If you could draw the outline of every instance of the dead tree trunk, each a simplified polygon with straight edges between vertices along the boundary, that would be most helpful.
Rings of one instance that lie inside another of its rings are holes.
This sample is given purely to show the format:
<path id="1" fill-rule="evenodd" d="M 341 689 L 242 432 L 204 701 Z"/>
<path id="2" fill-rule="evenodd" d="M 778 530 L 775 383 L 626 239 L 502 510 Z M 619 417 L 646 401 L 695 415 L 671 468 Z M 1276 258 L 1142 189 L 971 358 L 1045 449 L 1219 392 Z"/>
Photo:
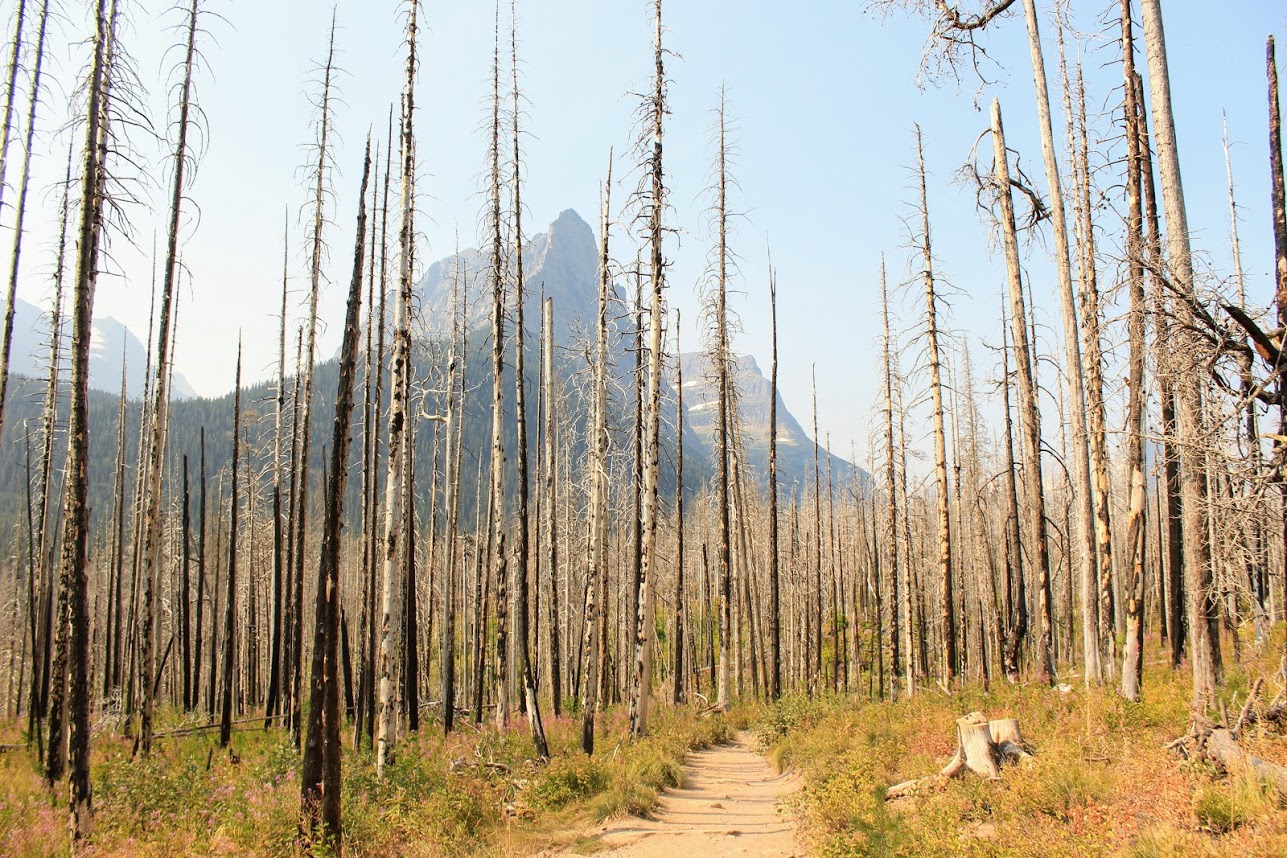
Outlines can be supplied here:
<path id="1" fill-rule="evenodd" d="M 1129 584 L 1127 600 L 1127 631 L 1124 649 L 1121 690 L 1124 697 L 1133 701 L 1139 700 L 1143 671 L 1144 552 L 1145 544 L 1144 510 L 1146 497 L 1145 463 L 1143 445 L 1145 410 L 1144 368 L 1145 362 L 1145 322 L 1141 179 L 1138 125 L 1141 107 L 1137 100 L 1133 29 L 1130 0 L 1121 0 L 1121 18 L 1127 151 L 1127 251 L 1129 310 L 1128 332 L 1129 346 L 1126 462 L 1130 473 L 1130 505 L 1128 515 L 1126 543 Z"/>
<path id="2" fill-rule="evenodd" d="M 13 126 L 13 114 L 21 56 L 26 8 L 26 0 L 18 0 L 14 34 L 10 44 L 11 53 L 7 67 L 7 84 L 3 120 L 0 130 L 0 200 L 3 199 L 8 150 Z M 21 244 L 23 208 L 19 207 L 14 236 L 15 248 L 11 275 L 8 286 L 3 338 L 0 348 L 0 430 L 3 430 L 3 420 L 8 388 L 10 359 L 16 300 L 18 250 Z M 43 58 L 43 44 L 48 7 L 47 0 L 42 10 L 40 29 L 41 46 L 36 61 L 36 85 L 32 90 L 31 113 L 24 163 L 24 180 L 20 191 L 25 204 L 27 171 L 30 158 L 32 129 L 34 124 L 40 65 Z"/>
<path id="3" fill-rule="evenodd" d="M 989 721 L 981 712 L 972 712 L 956 720 L 958 747 L 953 759 L 937 774 L 924 778 L 903 782 L 886 789 L 885 800 L 890 801 L 924 793 L 942 787 L 951 779 L 964 775 L 967 771 L 987 780 L 1000 779 L 1002 764 L 1017 763 L 1032 756 L 1024 747 L 1017 719 L 1002 719 Z"/>
<path id="4" fill-rule="evenodd" d="M 234 667 L 236 658 L 235 635 L 238 526 L 239 508 L 238 477 L 237 473 L 240 453 L 241 393 L 241 349 L 239 341 L 235 386 L 232 437 L 233 443 L 230 474 L 231 490 L 231 504 L 224 614 L 224 640 L 221 699 L 220 747 L 227 747 L 230 741 L 233 710 Z M 144 685 L 150 685 L 150 674 L 144 673 Z"/>
<path id="5" fill-rule="evenodd" d="M 453 292 L 452 343 L 448 363 L 447 383 L 448 387 L 447 410 L 444 428 L 447 433 L 446 518 L 447 549 L 443 581 L 444 620 L 442 634 L 442 675 L 444 732 L 449 733 L 454 729 L 456 668 L 455 645 L 455 591 L 457 570 L 461 459 L 464 399 L 467 388 L 463 381 L 463 340 L 465 293 L 462 281 L 463 273 L 458 271 Z"/>
<path id="6" fill-rule="evenodd" d="M 530 587 L 529 498 L 530 494 L 524 348 L 524 295 L 522 209 L 519 135 L 520 95 L 518 85 L 516 20 L 511 28 L 511 45 L 513 100 L 513 202 L 515 261 L 515 370 L 515 411 L 518 430 L 516 453 L 518 492 L 517 548 L 518 560 L 515 570 L 515 598 L 517 610 L 515 634 L 518 666 L 524 686 L 524 705 L 535 752 L 540 759 L 548 759 L 549 751 L 541 718 L 530 651 Z"/>
<path id="7" fill-rule="evenodd" d="M 1047 684 L 1053 682 L 1051 600 L 1048 546 L 1045 527 L 1045 509 L 1041 462 L 1041 426 L 1026 319 L 1013 201 L 1011 195 L 1008 159 L 998 100 L 992 104 L 992 133 L 994 145 L 995 185 L 1001 209 L 999 220 L 1004 243 L 1008 275 L 1012 334 L 1015 345 L 1026 468 L 1024 472 L 1028 493 L 1031 551 L 1037 576 L 1039 627 L 1038 649 L 1036 655 L 1039 680 Z"/>
<path id="8" fill-rule="evenodd" d="M 673 702 L 677 705 L 683 704 L 686 694 L 684 676 L 685 664 L 684 657 L 686 626 L 686 608 L 684 542 L 685 532 L 684 509 L 683 442 L 683 388 L 682 351 L 680 345 L 680 311 L 675 309 L 676 404 L 676 535 L 677 539 L 675 595 L 674 599 L 675 625 L 673 648 Z M 770 458 L 770 474 L 776 473 L 771 447 Z M 770 425 L 774 422 L 774 413 L 771 407 Z"/>
<path id="9" fill-rule="evenodd" d="M 891 342 L 885 263 L 882 253 L 881 268 L 881 300 L 883 327 L 882 350 L 884 385 L 885 437 L 887 449 L 887 463 L 886 486 L 889 526 L 889 617 L 888 622 L 889 634 L 890 695 L 895 701 L 898 696 L 900 671 L 905 682 L 906 692 L 910 696 L 914 690 L 910 660 L 906 670 L 902 667 L 900 634 L 911 634 L 908 630 L 900 629 L 902 598 L 899 591 L 905 594 L 899 554 L 899 530 L 897 468 L 895 460 L 893 381 L 894 372 Z M 910 659 L 910 643 L 905 649 Z"/>
<path id="10" fill-rule="evenodd" d="M 938 571 L 942 602 L 941 606 L 942 632 L 941 673 L 943 685 L 949 688 L 954 684 L 957 658 L 957 642 L 955 608 L 953 592 L 952 547 L 950 527 L 945 425 L 941 375 L 941 361 L 938 338 L 937 310 L 924 163 L 920 127 L 916 125 L 917 158 L 922 226 L 920 246 L 922 256 L 925 293 L 934 426 L 936 501 L 938 524 Z"/>
<path id="11" fill-rule="evenodd" d="M 593 431 L 591 440 L 590 487 L 590 561 L 587 577 L 582 650 L 585 662 L 581 702 L 582 727 L 581 748 L 588 755 L 594 751 L 595 716 L 598 706 L 599 673 L 602 667 L 600 651 L 604 644 L 599 629 L 601 615 L 606 614 L 606 574 L 607 432 L 608 306 L 611 279 L 609 246 L 610 234 L 610 197 L 612 166 L 612 152 L 603 189 L 599 269 L 599 291 L 596 324 L 596 353 L 594 365 Z"/>
<path id="12" fill-rule="evenodd" d="M 73 295 L 73 331 L 71 349 L 71 389 L 65 510 L 63 525 L 60 591 L 65 591 L 71 645 L 58 653 L 63 666 L 70 660 L 70 806 L 74 839 L 85 840 L 92 830 L 92 795 L 89 775 L 90 753 L 90 715 L 89 674 L 91 669 L 89 620 L 86 602 L 88 590 L 88 471 L 89 457 L 88 394 L 92 315 L 106 200 L 105 183 L 109 133 L 108 95 L 118 11 L 114 0 L 109 14 L 106 0 L 98 0 L 94 50 L 87 95 L 87 118 L 78 241 L 79 253 Z M 55 748 L 52 728 L 49 747 Z M 61 665 L 54 675 L 63 676 Z"/>
<path id="13" fill-rule="evenodd" d="M 341 854 L 342 842 L 341 811 L 341 719 L 339 665 L 339 641 L 341 632 L 340 535 L 349 457 L 355 369 L 357 364 L 366 225 L 366 194 L 371 166 L 370 141 L 368 136 L 360 190 L 352 277 L 348 296 L 325 496 L 324 517 L 318 576 L 310 687 L 310 708 L 301 782 L 301 829 L 306 837 L 306 844 L 313 854 Z"/>
<path id="14" fill-rule="evenodd" d="M 17 287 L 20 269 L 20 258 L 30 178 L 30 171 L 43 68 L 49 12 L 49 0 L 43 0 L 38 19 L 36 49 L 32 67 L 26 133 L 15 220 L 3 337 L 3 342 L 0 346 L 0 430 L 3 430 L 3 420 L 8 388 L 10 355 L 11 350 Z M 17 29 L 14 45 L 3 133 L 4 139 L 0 144 L 0 194 L 3 193 L 4 170 L 10 130 L 10 119 L 15 91 L 17 61 L 25 0 L 19 4 Z"/>
<path id="15" fill-rule="evenodd" d="M 640 738 L 647 730 L 647 713 L 652 680 L 653 610 L 657 564 L 658 475 L 659 471 L 662 351 L 662 323 L 664 310 L 665 264 L 663 255 L 665 190 L 663 171 L 663 125 L 667 107 L 662 38 L 662 1 L 655 0 L 654 90 L 649 100 L 652 143 L 648 166 L 650 185 L 647 198 L 651 291 L 648 368 L 647 432 L 644 445 L 643 502 L 641 521 L 643 533 L 639 604 L 636 625 L 634 680 L 630 709 L 631 737 Z"/>
<path id="16" fill-rule="evenodd" d="M 1191 658 L 1194 680 L 1194 704 L 1203 708 L 1210 703 L 1221 680 L 1218 639 L 1213 631 L 1211 569 L 1206 557 L 1206 503 L 1203 481 L 1206 470 L 1202 444 L 1204 409 L 1201 381 L 1196 367 L 1183 367 L 1176 372 L 1176 384 L 1178 440 L 1184 460 L 1179 475 L 1183 523 L 1183 562 L 1188 575 L 1188 610 Z M 1186 333 L 1193 328 L 1192 312 L 1187 299 L 1193 295 L 1193 271 L 1170 88 L 1160 0 L 1141 0 L 1142 16 L 1148 60 L 1157 156 L 1168 235 L 1168 271 L 1182 300 L 1177 302 L 1177 346 L 1191 359 L 1200 349 L 1197 339 Z"/>
<path id="17" fill-rule="evenodd" d="M 1049 93 L 1039 30 L 1039 21 L 1034 0 L 1023 0 L 1034 82 L 1043 160 L 1051 203 L 1050 210 L 1055 242 L 1055 253 L 1062 312 L 1066 365 L 1073 431 L 1074 473 L 1078 487 L 1078 521 L 1081 540 L 1081 593 L 1084 605 L 1083 622 L 1083 655 L 1087 684 L 1098 680 L 1100 673 L 1097 643 L 1098 629 L 1091 606 L 1095 604 L 1093 543 L 1090 464 L 1087 449 L 1086 407 L 1082 357 L 1078 339 L 1078 323 L 1073 290 L 1066 212 L 1054 144 Z"/>
<path id="18" fill-rule="evenodd" d="M 388 432 L 383 536 L 379 702 L 376 736 L 378 773 L 382 776 L 384 768 L 391 760 L 396 737 L 397 712 L 395 659 L 398 648 L 396 606 L 396 572 L 401 534 L 406 525 L 401 506 L 404 461 L 402 445 L 413 442 L 407 438 L 408 408 L 407 398 L 412 361 L 410 328 L 415 238 L 414 213 L 415 176 L 414 119 L 414 87 L 416 64 L 418 0 L 408 0 L 407 59 L 402 103 L 400 137 L 401 191 L 400 262 L 391 361 L 391 399 Z"/>
<path id="19" fill-rule="evenodd" d="M 501 151 L 499 28 L 498 22 L 493 60 L 492 129 L 490 144 L 490 206 L 488 227 L 491 233 L 490 273 L 492 304 L 492 411 L 490 509 L 491 574 L 496 583 L 496 686 L 495 725 L 498 730 L 507 729 L 510 715 L 508 558 L 507 539 L 508 519 L 505 500 L 504 385 L 505 295 L 503 219 L 501 200 L 502 180 L 500 163 Z"/>
<path id="20" fill-rule="evenodd" d="M 283 567 L 284 555 L 282 512 L 282 439 L 285 402 L 286 354 L 286 330 L 289 256 L 289 230 L 284 228 L 281 315 L 279 331 L 279 368 L 274 407 L 274 429 L 272 503 L 273 529 L 272 592 L 272 626 L 269 661 L 269 679 L 265 712 L 265 729 L 269 726 L 280 705 L 283 667 L 282 650 L 283 645 L 284 591 Z"/>
<path id="21" fill-rule="evenodd" d="M 144 755 L 150 754 L 152 744 L 154 695 L 153 684 L 155 649 L 157 587 L 159 570 L 160 511 L 166 417 L 169 402 L 171 319 L 175 280 L 178 266 L 178 237 L 189 157 L 187 139 L 190 125 L 192 73 L 196 56 L 196 36 L 198 29 L 198 0 L 191 0 L 186 23 L 187 33 L 183 83 L 181 89 L 166 249 L 163 279 L 152 409 L 150 413 L 148 483 L 144 491 L 145 517 L 141 657 L 142 693 L 140 743 Z"/>
<path id="22" fill-rule="evenodd" d="M 89 775 L 90 753 L 90 626 L 87 606 L 89 509 L 88 504 L 89 428 L 88 421 L 89 364 L 93 306 L 104 220 L 109 130 L 109 97 L 117 18 L 116 3 L 99 0 L 96 11 L 93 56 L 86 97 L 87 115 L 77 246 L 79 251 L 73 293 L 73 317 L 67 471 L 63 521 L 57 620 L 58 640 L 53 668 L 55 697 L 50 707 L 49 760 L 62 760 L 62 700 L 67 699 L 70 805 L 73 839 L 85 840 L 92 831 L 92 795 Z M 62 692 L 67 674 L 71 673 L 66 699 Z"/>
<path id="23" fill-rule="evenodd" d="M 561 628 L 560 597 L 558 582 L 558 561 L 557 494 L 558 456 L 555 419 L 554 384 L 554 311 L 553 298 L 546 296 L 543 308 L 543 376 L 545 497 L 544 501 L 546 578 L 549 585 L 548 609 L 549 613 L 549 659 L 548 663 L 551 704 L 554 717 L 559 718 L 562 709 L 563 669 L 562 643 L 568 633 Z"/>
<path id="24" fill-rule="evenodd" d="M 1278 324 L 1280 328 L 1287 324 L 1287 188 L 1284 183 L 1281 125 L 1277 70 L 1275 58 L 1275 43 L 1272 36 L 1267 40 L 1266 60 L 1269 94 L 1270 163 L 1272 212 L 1275 258 L 1275 299 Z M 1279 479 L 1280 491 L 1283 496 L 1282 536 L 1284 551 L 1283 561 L 1284 587 L 1282 594 L 1284 610 L 1287 610 L 1287 480 Z M 1278 384 L 1280 415 L 1280 434 L 1287 437 L 1287 384 L 1280 375 Z M 1281 462 L 1287 450 L 1280 439 L 1274 457 Z M 1276 369 L 1280 374 L 1285 369 L 1281 351 Z"/>

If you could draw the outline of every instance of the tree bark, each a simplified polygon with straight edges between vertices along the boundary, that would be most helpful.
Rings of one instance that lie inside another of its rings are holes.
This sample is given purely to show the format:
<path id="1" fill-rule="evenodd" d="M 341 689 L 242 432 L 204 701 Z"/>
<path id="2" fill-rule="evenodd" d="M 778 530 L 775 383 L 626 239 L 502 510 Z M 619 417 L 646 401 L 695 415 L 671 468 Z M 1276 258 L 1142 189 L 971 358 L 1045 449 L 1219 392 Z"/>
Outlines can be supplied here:
<path id="1" fill-rule="evenodd" d="M 599 291 L 596 324 L 596 354 L 594 362 L 593 431 L 591 440 L 590 487 L 590 561 L 587 577 L 582 650 L 585 661 L 581 703 L 582 726 L 581 747 L 586 754 L 592 754 L 594 749 L 595 717 L 598 706 L 599 676 L 602 660 L 600 653 L 605 644 L 600 633 L 600 616 L 606 613 L 606 571 L 607 435 L 608 305 L 611 282 L 609 245 L 610 239 L 610 197 L 613 155 L 610 150 L 607 174 L 603 187 L 599 269 Z"/>
<path id="2" fill-rule="evenodd" d="M 1140 136 L 1138 132 L 1141 106 L 1137 99 L 1133 28 L 1130 0 L 1121 0 L 1121 25 L 1125 103 L 1125 123 L 1127 146 L 1127 254 L 1129 309 L 1128 330 L 1129 343 L 1126 465 L 1130 474 L 1130 502 L 1126 535 L 1127 567 L 1130 573 L 1127 606 L 1127 632 L 1124 649 L 1121 690 L 1124 698 L 1139 701 L 1143 676 L 1145 521 L 1146 480 L 1143 442 L 1145 403 L 1144 373 L 1146 356 L 1141 182 Z"/>
<path id="3" fill-rule="evenodd" d="M 941 375 L 941 361 L 938 338 L 937 309 L 921 131 L 916 125 L 917 163 L 920 193 L 922 272 L 925 289 L 927 333 L 934 427 L 934 437 L 937 521 L 938 527 L 938 574 L 941 594 L 942 646 L 940 667 L 943 686 L 950 688 L 956 679 L 957 642 L 949 504 L 944 411 Z"/>

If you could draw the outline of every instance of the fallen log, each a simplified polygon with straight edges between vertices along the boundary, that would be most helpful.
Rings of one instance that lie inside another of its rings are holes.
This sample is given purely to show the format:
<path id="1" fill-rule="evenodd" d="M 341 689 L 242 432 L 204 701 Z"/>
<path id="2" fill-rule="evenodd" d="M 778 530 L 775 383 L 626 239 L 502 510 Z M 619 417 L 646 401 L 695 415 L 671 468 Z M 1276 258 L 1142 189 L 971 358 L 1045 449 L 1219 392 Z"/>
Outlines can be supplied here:
<path id="1" fill-rule="evenodd" d="M 1263 780 L 1276 789 L 1280 796 L 1287 798 L 1287 768 L 1255 756 L 1245 751 L 1236 741 L 1230 730 L 1220 727 L 1211 731 L 1205 745 L 1205 751 L 1208 758 L 1217 763 L 1228 773 L 1249 773 Z"/>
<path id="2" fill-rule="evenodd" d="M 994 780 L 999 778 L 1004 763 L 1016 764 L 1031 757 L 1022 739 L 1017 719 L 999 719 L 990 721 L 981 712 L 973 712 L 956 719 L 958 746 L 955 756 L 945 767 L 934 775 L 902 782 L 886 789 L 885 800 L 891 801 L 943 788 L 951 779 L 961 776 L 967 771 L 985 779 Z"/>

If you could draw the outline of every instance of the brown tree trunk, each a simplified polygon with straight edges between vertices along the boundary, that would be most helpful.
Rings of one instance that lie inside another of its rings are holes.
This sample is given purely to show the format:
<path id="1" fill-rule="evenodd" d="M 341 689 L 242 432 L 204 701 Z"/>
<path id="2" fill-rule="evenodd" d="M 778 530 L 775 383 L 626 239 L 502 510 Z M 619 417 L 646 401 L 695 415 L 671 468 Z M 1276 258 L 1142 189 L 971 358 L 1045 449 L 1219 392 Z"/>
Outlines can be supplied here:
<path id="1" fill-rule="evenodd" d="M 324 516 L 318 574 L 310 685 L 309 715 L 301 781 L 301 825 L 310 853 L 341 855 L 342 843 L 341 810 L 341 721 L 339 665 L 339 647 L 341 616 L 340 534 L 349 457 L 355 368 L 357 362 L 366 226 L 366 195 L 371 167 L 370 140 L 368 136 L 359 197 L 353 269 L 347 304 L 329 462 L 326 476 Z"/>
<path id="2" fill-rule="evenodd" d="M 1278 325 L 1281 329 L 1287 322 L 1287 191 L 1285 187 L 1277 68 L 1275 58 L 1275 43 L 1272 36 L 1267 39 L 1266 60 L 1269 94 L 1269 112 L 1271 195 L 1275 259 L 1275 300 Z M 1282 522 L 1284 588 L 1282 594 L 1287 610 L 1287 480 L 1279 479 L 1280 489 L 1284 499 Z M 1278 388 L 1280 400 L 1280 434 L 1287 436 L 1287 386 L 1280 374 Z M 1275 457 L 1280 463 L 1287 454 L 1282 441 L 1278 441 Z M 1280 351 L 1279 364 L 1275 369 L 1281 374 L 1284 368 Z"/>

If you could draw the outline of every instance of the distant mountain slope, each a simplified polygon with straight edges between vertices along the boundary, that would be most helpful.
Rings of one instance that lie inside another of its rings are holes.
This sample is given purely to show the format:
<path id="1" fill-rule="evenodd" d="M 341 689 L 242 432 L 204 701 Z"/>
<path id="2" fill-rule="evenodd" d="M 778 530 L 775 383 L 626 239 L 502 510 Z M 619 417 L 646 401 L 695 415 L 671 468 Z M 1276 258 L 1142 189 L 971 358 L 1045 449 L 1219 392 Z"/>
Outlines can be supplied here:
<path id="1" fill-rule="evenodd" d="M 580 481 L 586 470 L 590 377 L 585 339 L 597 309 L 598 269 L 593 231 L 573 212 L 564 212 L 546 233 L 531 237 L 525 251 L 529 288 L 526 358 L 529 443 L 535 451 L 538 436 L 539 295 L 542 288 L 555 298 L 558 443 L 574 480 Z M 490 312 L 480 294 L 487 281 L 484 253 L 469 250 L 457 259 L 470 278 L 471 305 L 468 353 L 463 363 L 469 386 L 463 430 L 465 461 L 462 483 L 462 521 L 473 522 L 478 480 L 489 464 L 492 399 Z M 127 329 L 110 319 L 98 319 L 94 347 L 100 392 L 91 395 L 91 506 L 97 524 L 111 511 L 112 461 L 116 447 L 120 353 L 129 361 L 129 395 L 136 399 L 141 389 L 145 349 Z M 433 415 L 445 412 L 444 380 L 455 260 L 444 260 L 433 265 L 420 287 L 418 311 L 427 334 L 418 341 L 413 362 L 423 400 L 414 402 L 417 415 Z M 634 454 L 633 331 L 617 290 L 609 350 L 612 363 L 608 417 L 614 506 L 625 503 Z M 191 390 L 176 376 L 176 400 L 169 417 L 169 462 L 177 470 L 185 454 L 196 469 L 201 431 L 205 430 L 208 473 L 226 470 L 231 444 L 232 393 L 214 399 L 182 397 Z M 41 367 L 28 362 L 11 392 L 0 450 L 0 515 L 7 521 L 22 514 L 26 431 L 40 432 Z M 715 474 L 712 446 L 714 389 L 701 355 L 682 355 L 685 380 L 684 467 L 686 494 L 697 493 Z M 767 478 L 769 384 L 751 357 L 738 358 L 735 382 L 748 467 L 761 483 Z M 806 491 L 813 481 L 813 441 L 779 398 L 779 482 L 784 492 Z M 333 413 L 338 369 L 335 359 L 317 364 L 310 455 L 313 481 L 319 479 Z M 262 475 L 271 471 L 265 460 L 272 426 L 274 385 L 265 382 L 248 388 L 242 397 L 252 460 Z M 675 496 L 675 397 L 673 356 L 667 363 L 663 402 L 660 490 L 667 502 Z M 417 507 L 427 514 L 436 432 L 443 424 L 428 418 L 416 421 Z M 507 449 L 512 452 L 518 432 L 514 406 L 513 343 L 507 343 L 503 414 Z M 32 332 L 21 348 L 23 355 L 42 355 L 41 313 L 30 305 L 20 306 L 24 332 Z M 829 461 L 837 493 L 866 476 L 842 457 L 822 458 L 823 480 Z M 358 510 L 360 450 L 355 437 L 346 505 L 350 517 Z M 127 450 L 134 456 L 140 403 L 132 401 L 126 410 Z M 355 436 L 362 422 L 362 370 L 359 366 L 354 418 Z M 515 460 L 511 453 L 505 463 L 507 483 L 513 487 Z M 60 414 L 66 415 L 66 386 Z"/>
<path id="2" fill-rule="evenodd" d="M 529 305 L 525 326 L 531 334 L 539 330 L 539 298 L 543 294 L 553 299 L 557 320 L 556 341 L 561 347 L 570 345 L 576 331 L 593 331 L 598 305 L 598 252 L 594 232 L 573 210 L 566 210 L 549 227 L 547 232 L 529 237 L 523 252 L 524 274 L 528 283 Z M 491 250 L 470 248 L 436 262 L 430 266 L 418 287 L 422 322 L 431 334 L 444 335 L 449 332 L 454 290 L 458 277 L 463 277 L 467 288 L 468 323 L 471 329 L 487 329 L 491 323 L 491 303 L 490 280 Z M 506 265 L 512 263 L 512 251 Z"/>
<path id="3" fill-rule="evenodd" d="M 599 271 L 596 237 L 591 227 L 573 210 L 566 210 L 551 224 L 547 232 L 529 237 L 523 256 L 529 296 L 525 321 L 529 342 L 535 342 L 539 329 L 538 298 L 543 293 L 554 298 L 556 326 L 555 337 L 569 372 L 585 367 L 584 351 L 597 314 Z M 421 319 L 426 329 L 439 336 L 449 332 L 456 278 L 465 278 L 468 326 L 490 341 L 490 294 L 483 294 L 489 282 L 490 251 L 470 249 L 432 264 L 419 286 Z M 746 454 L 756 473 L 767 479 L 769 383 L 752 357 L 738 357 L 735 384 L 739 399 L 739 426 L 745 433 Z M 702 457 L 702 473 L 714 474 L 710 440 L 714 425 L 714 395 L 704 359 L 698 354 L 684 354 L 686 430 L 691 430 Z M 778 396 L 779 478 L 782 486 L 812 481 L 813 441 Z M 610 346 L 616 382 L 628 400 L 634 363 L 633 334 L 621 289 L 614 286 Z M 856 468 L 842 457 L 832 456 L 833 477 L 840 486 L 850 484 Z M 664 388 L 668 414 L 674 412 L 673 369 L 669 369 Z"/>
<path id="4" fill-rule="evenodd" d="M 90 367 L 90 389 L 118 394 L 121 383 L 122 361 L 126 368 L 127 396 L 132 399 L 140 397 L 144 390 L 147 355 L 146 347 L 134 333 L 114 318 L 95 315 L 92 329 Z M 47 375 L 50 331 L 50 317 L 48 312 L 19 298 L 15 303 L 14 337 L 11 355 L 11 372 L 40 379 Z M 172 395 L 175 400 L 191 399 L 197 395 L 182 373 L 173 373 Z M 64 363 L 64 378 L 68 366 Z"/>
<path id="5" fill-rule="evenodd" d="M 738 428 L 742 432 L 745 454 L 752 472 L 767 482 L 771 385 L 752 356 L 735 356 L 733 371 L 733 382 L 738 408 Z M 718 388 L 712 365 L 706 353 L 684 353 L 681 357 L 683 370 L 686 419 L 710 451 L 714 462 L 714 438 L 717 422 Z M 813 440 L 785 405 L 779 392 L 777 399 L 777 446 L 779 484 L 786 489 L 798 482 L 802 489 L 813 481 Z M 821 480 L 826 481 L 829 460 L 837 493 L 851 485 L 856 475 L 864 482 L 869 476 L 854 464 L 820 447 Z"/>

